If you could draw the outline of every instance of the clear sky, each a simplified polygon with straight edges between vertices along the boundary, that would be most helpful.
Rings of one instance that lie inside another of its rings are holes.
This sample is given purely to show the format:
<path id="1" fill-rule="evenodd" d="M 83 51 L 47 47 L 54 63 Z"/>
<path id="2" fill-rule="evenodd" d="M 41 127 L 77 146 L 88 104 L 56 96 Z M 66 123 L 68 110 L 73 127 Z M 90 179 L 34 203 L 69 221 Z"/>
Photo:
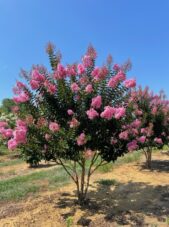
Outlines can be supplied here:
<path id="1" fill-rule="evenodd" d="M 132 70 L 128 76 L 137 78 L 138 83 L 144 86 L 148 85 L 156 92 L 163 89 L 169 97 L 169 0 L 0 0 L 0 101 L 6 97 L 12 97 L 12 88 L 19 75 L 20 67 L 29 70 L 32 64 L 44 64 L 48 66 L 48 59 L 45 50 L 45 46 L 48 41 L 51 41 L 62 51 L 64 63 L 71 63 L 80 60 L 90 42 L 97 49 L 98 55 L 98 64 L 105 62 L 106 55 L 111 53 L 115 62 L 122 63 L 130 57 L 133 64 Z"/>

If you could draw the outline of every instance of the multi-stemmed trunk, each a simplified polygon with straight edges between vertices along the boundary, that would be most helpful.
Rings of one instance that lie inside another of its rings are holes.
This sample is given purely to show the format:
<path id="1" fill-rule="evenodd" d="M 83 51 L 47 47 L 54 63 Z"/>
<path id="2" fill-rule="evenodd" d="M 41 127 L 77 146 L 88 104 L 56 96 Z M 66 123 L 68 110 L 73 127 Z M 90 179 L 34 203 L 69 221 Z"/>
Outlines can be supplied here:
<path id="1" fill-rule="evenodd" d="M 71 163 L 66 162 L 61 159 L 57 159 L 57 164 L 59 164 L 64 168 L 67 173 L 71 178 L 76 185 L 77 191 L 78 204 L 82 205 L 86 202 L 87 198 L 87 195 L 89 187 L 91 175 L 101 166 L 108 164 L 105 161 L 100 158 L 98 153 L 95 153 L 92 158 L 88 162 L 83 156 L 80 160 L 76 161 L 71 161 Z"/>

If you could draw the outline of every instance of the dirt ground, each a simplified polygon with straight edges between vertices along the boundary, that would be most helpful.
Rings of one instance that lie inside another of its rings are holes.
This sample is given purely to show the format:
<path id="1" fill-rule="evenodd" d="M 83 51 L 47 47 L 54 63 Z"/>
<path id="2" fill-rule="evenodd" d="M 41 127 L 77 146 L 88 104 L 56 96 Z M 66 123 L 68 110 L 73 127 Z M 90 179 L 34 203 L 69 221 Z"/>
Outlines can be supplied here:
<path id="1" fill-rule="evenodd" d="M 88 195 L 89 201 L 87 205 L 82 207 L 77 205 L 75 196 L 74 185 L 70 184 L 58 189 L 54 192 L 44 192 L 15 203 L 0 203 L 0 227 L 66 227 L 66 219 L 71 216 L 73 220 L 73 227 L 80 226 L 100 227 L 133 226 L 148 226 L 152 227 L 161 226 L 167 226 L 167 217 L 169 219 L 169 156 L 164 154 L 156 153 L 153 155 L 152 170 L 150 171 L 144 168 L 144 159 L 137 163 L 124 164 L 113 169 L 111 172 L 102 174 L 101 173 L 97 173 L 93 176 L 89 193 Z M 111 186 L 101 185 L 96 182 L 100 179 L 115 179 L 118 184 Z"/>

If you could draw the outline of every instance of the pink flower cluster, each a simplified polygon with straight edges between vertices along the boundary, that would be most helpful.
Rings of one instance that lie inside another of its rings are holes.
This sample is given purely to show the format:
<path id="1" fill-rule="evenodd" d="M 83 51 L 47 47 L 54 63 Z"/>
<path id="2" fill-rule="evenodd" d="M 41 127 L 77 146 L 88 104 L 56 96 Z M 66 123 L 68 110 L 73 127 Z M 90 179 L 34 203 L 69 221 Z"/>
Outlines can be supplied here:
<path id="1" fill-rule="evenodd" d="M 87 93 L 89 93 L 93 92 L 93 88 L 92 84 L 88 84 L 85 89 L 86 94 Z"/>
<path id="2" fill-rule="evenodd" d="M 134 79 L 128 79 L 130 80 L 125 80 L 124 83 L 125 87 L 128 88 L 134 88 L 136 85 L 136 80 Z"/>
<path id="3" fill-rule="evenodd" d="M 102 97 L 99 95 L 97 96 L 93 98 L 92 97 L 92 101 L 91 106 L 94 108 L 99 109 L 101 107 L 102 103 Z"/>
<path id="4" fill-rule="evenodd" d="M 115 119 L 119 119 L 125 116 L 126 110 L 124 107 L 115 108 L 110 106 L 106 106 L 104 109 L 104 110 L 100 115 L 101 117 L 107 119 L 107 120 L 111 120 L 113 116 Z"/>
<path id="5" fill-rule="evenodd" d="M 71 84 L 71 88 L 72 92 L 76 92 L 75 93 L 79 91 L 80 89 L 77 83 L 76 84 L 75 82 Z"/>
<path id="6" fill-rule="evenodd" d="M 77 141 L 78 146 L 82 146 L 83 145 L 87 142 L 86 135 L 83 133 L 82 133 L 78 136 Z"/>
<path id="7" fill-rule="evenodd" d="M 78 67 L 78 74 L 80 75 L 84 74 L 86 70 L 85 69 L 84 65 L 82 64 L 78 64 L 77 69 Z"/>
<path id="8" fill-rule="evenodd" d="M 50 122 L 49 127 L 49 129 L 53 132 L 58 132 L 60 129 L 60 127 L 58 123 L 56 122 Z"/>
<path id="9" fill-rule="evenodd" d="M 49 93 L 51 94 L 55 94 L 56 90 L 57 90 L 56 85 L 46 80 L 44 83 L 44 85 Z"/>
<path id="10" fill-rule="evenodd" d="M 93 120 L 95 118 L 99 116 L 98 112 L 93 108 L 92 108 L 87 111 L 86 112 L 87 115 L 89 119 Z"/>
<path id="11" fill-rule="evenodd" d="M 73 119 L 69 122 L 70 128 L 74 128 L 78 127 L 80 123 L 76 118 L 71 118 Z"/>
<path id="12" fill-rule="evenodd" d="M 17 120 L 16 124 L 16 128 L 13 130 L 9 128 L 7 128 L 8 126 L 9 125 L 5 123 L 7 122 L 1 122 L 0 125 L 0 134 L 1 134 L 3 138 L 8 139 L 8 149 L 12 150 L 16 149 L 18 145 L 26 143 L 27 126 L 25 122 L 26 121 L 18 120 Z"/>
<path id="13" fill-rule="evenodd" d="M 131 151 L 137 150 L 139 146 L 138 145 L 136 140 L 132 140 L 134 141 L 129 142 L 127 145 L 128 150 Z"/>
<path id="14" fill-rule="evenodd" d="M 40 86 L 45 80 L 45 76 L 41 74 L 40 74 L 38 69 L 34 69 L 32 72 L 30 83 L 31 88 L 34 90 L 38 89 Z"/>
<path id="15" fill-rule="evenodd" d="M 163 142 L 161 138 L 155 138 L 154 141 L 155 142 L 158 144 L 163 144 Z"/>
<path id="16" fill-rule="evenodd" d="M 105 78 L 108 73 L 108 69 L 104 66 L 101 68 L 97 67 L 93 70 L 91 74 L 94 78 L 94 80 L 98 81 Z"/>
<path id="17" fill-rule="evenodd" d="M 29 96 L 26 92 L 22 92 L 19 96 L 14 97 L 13 100 L 15 103 L 24 103 L 28 101 L 29 101 L 30 97 Z"/>
<path id="18" fill-rule="evenodd" d="M 126 79 L 126 76 L 124 72 L 123 71 L 119 71 L 118 73 L 109 80 L 108 85 L 110 87 L 115 88 L 118 84 Z"/>
<path id="19" fill-rule="evenodd" d="M 56 70 L 55 71 L 53 77 L 56 79 L 64 79 L 66 77 L 66 73 L 67 73 L 65 68 L 64 67 L 64 66 L 59 63 Z"/>
<path id="20" fill-rule="evenodd" d="M 93 65 L 93 61 L 90 55 L 84 55 L 84 57 L 82 59 L 83 64 L 85 68 L 91 67 Z"/>

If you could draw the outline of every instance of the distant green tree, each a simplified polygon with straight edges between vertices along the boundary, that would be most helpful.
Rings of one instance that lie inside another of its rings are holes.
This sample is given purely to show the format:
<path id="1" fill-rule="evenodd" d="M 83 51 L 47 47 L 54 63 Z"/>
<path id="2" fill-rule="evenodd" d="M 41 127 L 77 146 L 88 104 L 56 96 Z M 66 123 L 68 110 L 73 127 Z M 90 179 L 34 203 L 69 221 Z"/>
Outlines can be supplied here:
<path id="1" fill-rule="evenodd" d="M 12 107 L 16 105 L 15 104 L 13 100 L 8 98 L 4 98 L 6 99 L 3 99 L 2 104 L 0 107 L 0 113 L 7 113 L 7 114 L 11 112 Z"/>

